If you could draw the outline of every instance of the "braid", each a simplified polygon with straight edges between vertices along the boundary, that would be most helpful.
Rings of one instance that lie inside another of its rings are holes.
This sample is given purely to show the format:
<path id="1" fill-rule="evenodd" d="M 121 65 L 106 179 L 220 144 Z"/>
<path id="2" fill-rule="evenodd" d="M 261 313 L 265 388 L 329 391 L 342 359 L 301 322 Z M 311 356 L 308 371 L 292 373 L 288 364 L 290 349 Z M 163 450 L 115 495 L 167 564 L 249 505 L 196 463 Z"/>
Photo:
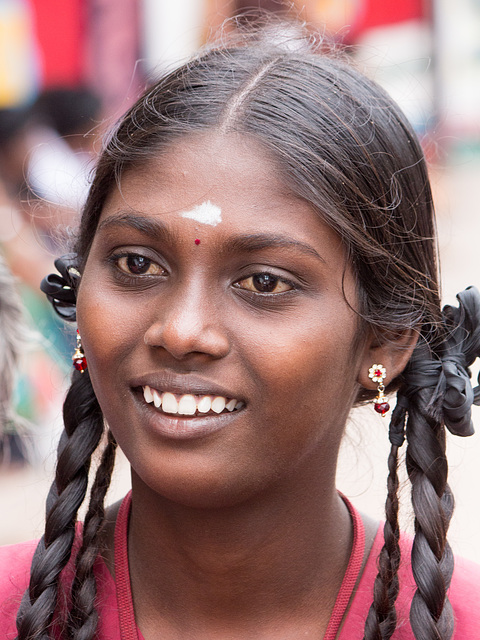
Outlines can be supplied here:
<path id="1" fill-rule="evenodd" d="M 110 484 L 115 460 L 116 442 L 112 434 L 108 430 L 108 440 L 92 487 L 89 508 L 84 521 L 82 546 L 76 559 L 76 568 L 74 581 L 72 587 L 72 607 L 70 615 L 69 636 L 75 640 L 93 640 L 98 622 L 98 614 L 94 606 L 96 595 L 96 583 L 93 571 L 93 567 L 101 547 L 100 538 L 104 522 L 104 499 Z"/>
<path id="2" fill-rule="evenodd" d="M 453 497 L 447 482 L 448 467 L 445 450 L 445 431 L 441 423 L 430 416 L 426 410 L 432 394 L 432 389 L 420 389 L 410 397 L 409 414 L 407 424 L 407 433 L 408 445 L 406 456 L 407 471 L 412 484 L 412 500 L 415 516 L 415 535 L 412 551 L 412 569 L 417 587 L 411 606 L 410 618 L 412 629 L 417 640 L 449 640 L 453 632 L 453 619 L 452 610 L 447 595 L 453 571 L 453 556 L 446 537 L 454 505 Z"/>
<path id="3" fill-rule="evenodd" d="M 389 640 L 395 631 L 397 618 L 395 604 L 399 591 L 398 570 L 401 556 L 399 543 L 400 533 L 398 518 L 399 505 L 398 500 L 398 491 L 399 483 L 397 470 L 398 466 L 398 446 L 393 443 L 388 459 L 389 474 L 388 479 L 388 493 L 385 507 L 386 517 L 384 528 L 384 545 L 378 557 L 378 573 L 374 585 L 374 598 L 366 620 L 364 640 Z"/>
<path id="4" fill-rule="evenodd" d="M 412 489 L 412 501 L 415 517 L 415 535 L 412 548 L 411 566 L 417 589 L 413 597 L 410 612 L 411 627 L 417 640 L 450 640 L 454 627 L 453 611 L 447 595 L 453 572 L 453 555 L 446 537 L 454 507 L 454 500 L 447 482 L 448 470 L 446 455 L 446 427 L 453 435 L 468 436 L 473 434 L 471 411 L 472 402 L 480 404 L 480 387 L 472 388 L 470 367 L 480 354 L 480 294 L 475 288 L 470 287 L 457 295 L 459 307 L 447 306 L 442 309 L 442 323 L 436 326 L 437 335 L 427 342 L 423 337 L 419 341 L 406 368 L 402 374 L 402 383 L 397 394 L 397 405 L 392 415 L 389 435 L 392 446 L 389 462 L 390 472 L 384 547 L 379 558 L 379 572 L 375 586 L 374 602 L 365 625 L 367 640 L 390 638 L 391 631 L 383 633 L 382 624 L 390 629 L 387 622 L 389 615 L 394 620 L 394 601 L 397 596 L 398 542 L 397 504 L 392 503 L 393 515 L 389 515 L 389 501 L 395 500 L 398 483 L 396 476 L 396 450 L 407 436 L 406 466 Z M 394 577 L 388 572 L 391 567 L 394 571 Z M 391 537 L 397 546 L 391 546 Z"/>
<path id="5" fill-rule="evenodd" d="M 98 445 L 103 431 L 103 417 L 91 385 L 88 372 L 82 374 L 75 372 L 65 400 L 63 413 L 65 429 L 59 442 L 56 475 L 47 499 L 47 510 L 45 532 L 37 547 L 32 562 L 30 584 L 24 595 L 17 617 L 18 640 L 47 640 L 58 602 L 60 573 L 69 561 L 75 536 L 75 526 L 78 509 L 83 501 L 87 490 L 91 457 Z"/>

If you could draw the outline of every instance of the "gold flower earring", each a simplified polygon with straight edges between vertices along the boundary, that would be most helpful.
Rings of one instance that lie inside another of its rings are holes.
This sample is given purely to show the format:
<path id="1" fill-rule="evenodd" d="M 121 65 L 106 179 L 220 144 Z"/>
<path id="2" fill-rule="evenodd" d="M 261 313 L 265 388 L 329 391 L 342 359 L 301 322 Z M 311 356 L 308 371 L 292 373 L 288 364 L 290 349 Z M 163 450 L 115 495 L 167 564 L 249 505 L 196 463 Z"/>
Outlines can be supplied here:
<path id="1" fill-rule="evenodd" d="M 373 364 L 369 371 L 368 377 L 374 382 L 378 383 L 377 390 L 377 395 L 374 401 L 374 410 L 384 418 L 390 407 L 390 406 L 384 394 L 385 388 L 383 382 L 386 377 L 386 370 L 384 366 L 380 364 Z"/>

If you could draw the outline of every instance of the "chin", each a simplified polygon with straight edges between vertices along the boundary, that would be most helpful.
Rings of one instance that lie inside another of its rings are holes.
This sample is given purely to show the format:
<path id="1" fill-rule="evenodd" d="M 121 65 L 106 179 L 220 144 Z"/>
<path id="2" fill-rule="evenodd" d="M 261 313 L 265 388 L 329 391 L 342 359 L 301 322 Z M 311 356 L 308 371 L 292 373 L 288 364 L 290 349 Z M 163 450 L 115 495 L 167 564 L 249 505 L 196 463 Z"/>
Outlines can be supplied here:
<path id="1" fill-rule="evenodd" d="M 249 477 L 244 473 L 240 479 L 235 474 L 231 473 L 227 476 L 223 473 L 201 469 L 196 473 L 192 471 L 187 474 L 173 473 L 171 477 L 167 476 L 163 471 L 161 475 L 148 472 L 140 476 L 132 469 L 132 487 L 134 492 L 149 493 L 152 499 L 152 492 L 162 499 L 188 508 L 199 509 L 219 509 L 232 507 L 253 499 L 263 491 L 268 490 L 264 479 Z"/>

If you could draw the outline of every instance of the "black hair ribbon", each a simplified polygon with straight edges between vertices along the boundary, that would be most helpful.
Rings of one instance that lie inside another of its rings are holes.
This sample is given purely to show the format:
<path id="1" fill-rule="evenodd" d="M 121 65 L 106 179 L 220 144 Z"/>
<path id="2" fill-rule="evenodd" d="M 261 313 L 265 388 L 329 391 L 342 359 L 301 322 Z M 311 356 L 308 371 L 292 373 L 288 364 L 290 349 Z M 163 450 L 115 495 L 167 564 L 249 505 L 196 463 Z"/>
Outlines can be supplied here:
<path id="1" fill-rule="evenodd" d="M 40 285 L 40 289 L 45 293 L 57 314 L 63 319 L 73 323 L 76 319 L 76 295 L 80 278 L 80 273 L 77 266 L 78 262 L 76 254 L 68 254 L 58 258 L 54 263 L 60 274 L 50 274 L 43 279 Z"/>
<path id="2" fill-rule="evenodd" d="M 459 302 L 458 308 L 447 304 L 442 312 L 446 336 L 440 357 L 433 357 L 427 343 L 420 344 L 416 349 L 403 375 L 403 384 L 397 396 L 397 405 L 392 414 L 389 437 L 393 445 L 402 446 L 404 439 L 406 413 L 408 409 L 408 398 L 421 388 L 433 387 L 434 391 L 426 409 L 433 419 L 444 422 L 446 427 L 452 434 L 464 437 L 472 435 L 474 431 L 471 415 L 471 404 L 480 405 L 480 385 L 472 388 L 470 367 L 480 355 L 480 292 L 474 287 L 469 287 L 456 296 Z"/>

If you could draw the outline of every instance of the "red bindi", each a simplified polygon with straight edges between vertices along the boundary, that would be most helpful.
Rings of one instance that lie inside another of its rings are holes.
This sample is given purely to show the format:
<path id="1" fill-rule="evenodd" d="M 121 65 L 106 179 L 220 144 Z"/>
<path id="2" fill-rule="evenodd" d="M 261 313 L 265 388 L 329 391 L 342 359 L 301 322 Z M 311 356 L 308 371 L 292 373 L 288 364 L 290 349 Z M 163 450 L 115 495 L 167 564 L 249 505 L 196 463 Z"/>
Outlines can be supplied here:
<path id="1" fill-rule="evenodd" d="M 196 245 L 199 245 L 200 243 L 200 239 L 195 239 L 195 241 L 194 241 Z"/>

